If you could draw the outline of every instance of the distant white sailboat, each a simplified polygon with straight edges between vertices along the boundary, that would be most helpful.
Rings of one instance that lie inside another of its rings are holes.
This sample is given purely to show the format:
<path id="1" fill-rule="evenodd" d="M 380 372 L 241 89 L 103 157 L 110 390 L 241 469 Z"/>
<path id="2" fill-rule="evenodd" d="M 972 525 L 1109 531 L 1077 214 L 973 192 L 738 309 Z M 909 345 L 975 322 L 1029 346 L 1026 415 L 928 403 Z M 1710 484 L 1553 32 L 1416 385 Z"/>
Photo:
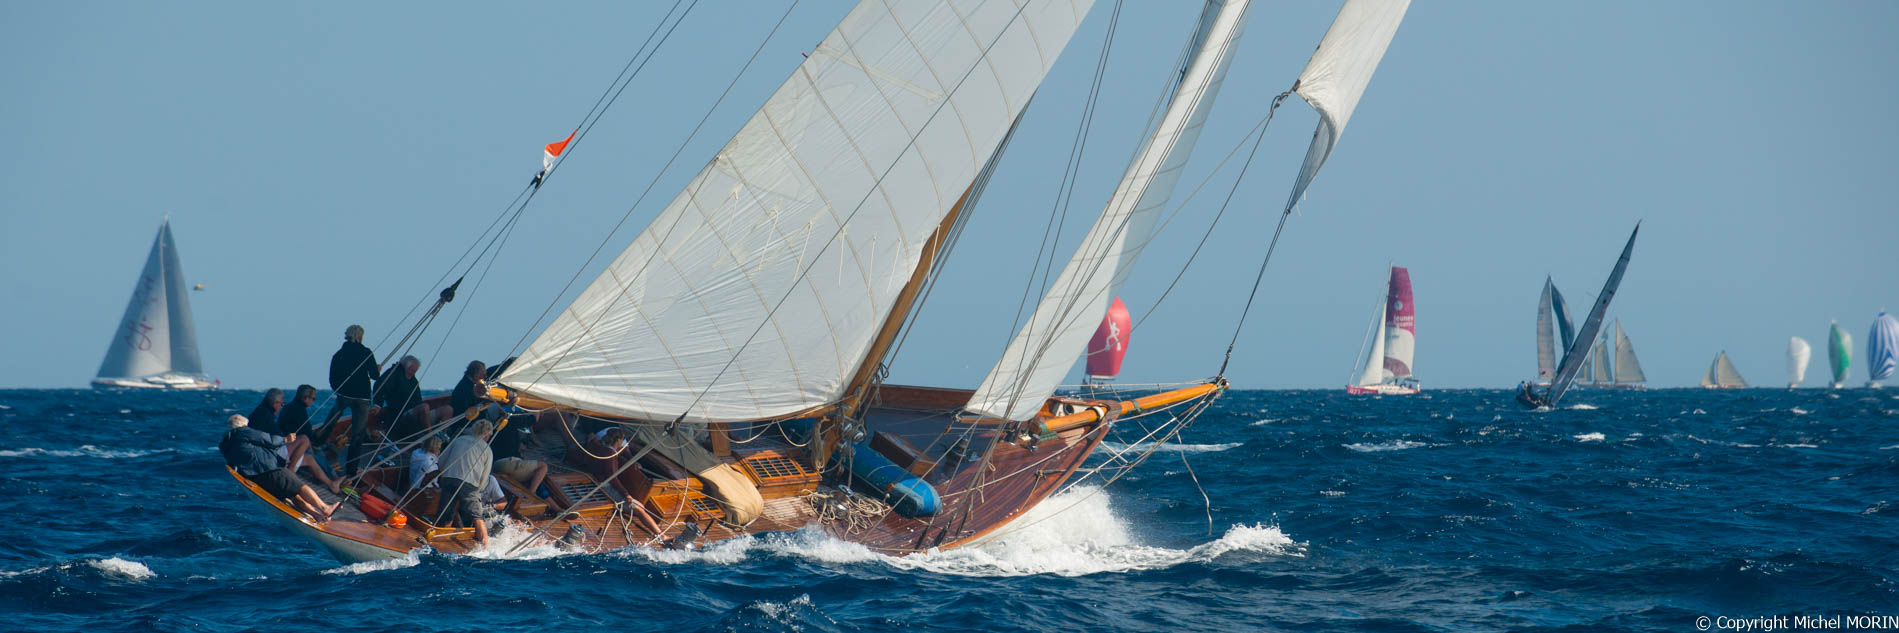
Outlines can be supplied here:
<path id="1" fill-rule="evenodd" d="M 184 282 L 180 261 L 167 218 L 161 225 L 123 317 L 95 379 L 91 382 L 94 387 L 190 390 L 214 389 L 220 383 L 204 374 L 187 295 L 190 289 Z"/>
<path id="2" fill-rule="evenodd" d="M 1811 352 L 1810 345 L 1803 339 L 1797 336 L 1790 339 L 1788 363 L 1790 372 L 1789 385 L 1790 390 L 1797 387 L 1804 381 L 1804 376 L 1810 360 Z"/>
<path id="3" fill-rule="evenodd" d="M 1618 319 L 1615 325 L 1615 343 L 1613 377 L 1611 387 L 1625 389 L 1645 389 L 1646 377 L 1636 357 L 1631 341 L 1622 328 Z"/>
<path id="4" fill-rule="evenodd" d="M 1718 388 L 1723 389 L 1744 388 L 1748 387 L 1747 382 L 1740 376 L 1724 351 L 1719 353 L 1700 382 L 1701 386 L 1705 388 Z"/>
<path id="5" fill-rule="evenodd" d="M 1407 268 L 1392 266 L 1390 272 L 1386 295 L 1380 303 L 1375 321 L 1376 333 L 1372 335 L 1371 348 L 1356 379 L 1346 385 L 1349 394 L 1409 395 L 1419 393 L 1421 383 L 1412 375 L 1412 367 L 1415 337 L 1415 309 L 1412 303 L 1412 289 Z"/>

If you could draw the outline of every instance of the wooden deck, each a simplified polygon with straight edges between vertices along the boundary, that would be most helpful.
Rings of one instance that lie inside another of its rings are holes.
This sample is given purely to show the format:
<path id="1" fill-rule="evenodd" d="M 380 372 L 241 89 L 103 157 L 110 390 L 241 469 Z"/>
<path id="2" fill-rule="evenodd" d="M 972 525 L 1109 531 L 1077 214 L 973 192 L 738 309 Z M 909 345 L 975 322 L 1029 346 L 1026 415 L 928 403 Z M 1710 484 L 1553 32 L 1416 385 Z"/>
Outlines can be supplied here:
<path id="1" fill-rule="evenodd" d="M 754 479 L 765 501 L 763 514 L 742 529 L 718 522 L 724 513 L 717 503 L 698 492 L 700 482 L 658 454 L 647 454 L 638 465 L 655 484 L 640 502 L 657 515 L 663 531 L 655 535 L 634 524 L 616 508 L 617 494 L 564 462 L 567 441 L 558 415 L 542 414 L 522 455 L 549 464 L 548 486 L 559 486 L 575 501 L 598 488 L 592 499 L 558 515 L 530 495 L 513 518 L 557 541 L 575 526 L 585 529 L 579 546 L 591 552 L 634 546 L 662 546 L 695 523 L 705 533 L 696 540 L 700 545 L 751 533 L 790 532 L 818 523 L 835 536 L 885 553 L 898 554 L 965 545 L 1003 526 L 1054 493 L 1096 449 L 1119 409 L 1113 401 L 1051 397 L 1038 420 L 1073 420 L 1077 411 L 1100 410 L 1107 419 L 1093 423 L 1058 425 L 1059 433 L 1033 422 L 1003 438 L 1012 425 L 1004 421 L 957 419 L 955 415 L 971 391 L 884 385 L 871 401 L 865 417 L 880 452 L 929 482 L 937 491 L 941 507 L 934 516 L 907 518 L 878 508 L 867 496 L 840 491 L 846 483 L 835 475 L 821 482 L 802 467 L 807 455 L 770 424 L 736 425 L 726 462 Z M 328 522 L 315 527 L 325 534 L 388 550 L 392 557 L 425 546 L 447 553 L 468 553 L 478 546 L 472 529 L 438 529 L 428 525 L 436 502 L 428 493 L 405 504 L 409 524 L 399 530 L 371 520 L 349 502 Z M 396 492 L 400 469 L 392 467 L 365 477 L 358 490 L 390 499 L 403 498 Z M 854 496 L 856 511 L 820 517 L 819 507 L 837 508 L 836 498 Z M 277 499 L 264 500 L 293 518 L 301 515 Z M 339 429 L 329 447 L 340 448 L 347 434 Z M 338 497 L 312 484 L 330 502 Z M 239 478 L 255 495 L 268 495 Z M 445 405 L 445 395 L 428 402 Z"/>

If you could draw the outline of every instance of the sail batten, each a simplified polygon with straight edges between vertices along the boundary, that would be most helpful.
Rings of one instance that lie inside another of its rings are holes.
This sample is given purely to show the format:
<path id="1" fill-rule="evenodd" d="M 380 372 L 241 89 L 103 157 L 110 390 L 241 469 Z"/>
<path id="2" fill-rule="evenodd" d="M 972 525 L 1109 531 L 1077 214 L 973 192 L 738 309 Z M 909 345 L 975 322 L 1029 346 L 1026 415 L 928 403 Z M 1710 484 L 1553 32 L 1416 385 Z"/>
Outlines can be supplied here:
<path id="1" fill-rule="evenodd" d="M 965 406 L 972 413 L 1021 421 L 1035 415 L 1086 350 L 1088 341 L 1146 245 L 1196 143 L 1229 66 L 1231 49 L 1242 31 L 1251 0 L 1212 0 L 1206 4 L 1192 40 L 1200 44 L 1178 70 L 1180 77 L 1160 121 L 1128 167 L 1111 198 L 1062 271 Z"/>
<path id="2" fill-rule="evenodd" d="M 919 265 L 928 238 L 989 159 L 1078 25 L 1092 0 L 1029 0 L 1007 3 L 954 0 L 935 4 L 863 2 L 851 11 L 695 178 L 510 367 L 499 381 L 535 398 L 592 411 L 645 419 L 722 422 L 791 414 L 838 401 L 872 347 L 904 288 Z"/>

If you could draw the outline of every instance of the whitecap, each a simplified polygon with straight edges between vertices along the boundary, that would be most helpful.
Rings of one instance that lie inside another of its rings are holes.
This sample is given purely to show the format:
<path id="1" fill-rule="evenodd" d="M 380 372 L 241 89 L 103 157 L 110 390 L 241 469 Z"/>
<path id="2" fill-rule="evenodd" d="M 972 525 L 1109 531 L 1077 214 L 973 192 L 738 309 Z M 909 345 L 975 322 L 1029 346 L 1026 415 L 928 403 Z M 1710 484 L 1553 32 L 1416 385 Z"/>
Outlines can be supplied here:
<path id="1" fill-rule="evenodd" d="M 1270 418 L 1265 418 L 1254 421 L 1249 426 L 1262 426 L 1273 423 L 1278 422 L 1278 419 Z"/>
<path id="2" fill-rule="evenodd" d="M 128 560 L 116 557 L 88 560 L 86 564 L 108 575 L 116 576 L 136 581 L 151 578 L 157 575 L 150 568 L 140 562 Z"/>
<path id="3" fill-rule="evenodd" d="M 1598 406 L 1587 404 L 1575 404 L 1563 407 L 1568 410 L 1581 410 L 1585 411 L 1594 410 L 1598 410 Z"/>
<path id="4" fill-rule="evenodd" d="M 381 560 L 358 562 L 331 569 L 320 572 L 327 575 L 357 575 L 380 571 L 408 568 L 419 564 L 419 551 L 412 551 L 401 557 Z"/>
<path id="5" fill-rule="evenodd" d="M 134 449 L 104 449 L 91 445 L 83 445 L 75 449 L 49 449 L 34 447 L 0 450 L 0 457 L 29 457 L 42 455 L 56 457 L 88 457 L 108 459 L 133 458 L 162 453 L 174 452 L 173 449 L 140 450 Z"/>
<path id="6" fill-rule="evenodd" d="M 1103 441 L 1100 446 L 1118 453 L 1132 450 L 1136 453 L 1145 452 L 1151 449 L 1155 451 L 1166 451 L 1184 453 L 1197 453 L 1218 452 L 1240 447 L 1243 443 L 1239 442 L 1216 444 L 1188 444 L 1166 443 L 1155 446 L 1150 443 L 1139 443 L 1131 445 L 1115 442 Z"/>
<path id="7" fill-rule="evenodd" d="M 1706 411 L 1700 408 L 1696 408 L 1691 412 L 1695 415 L 1705 415 Z"/>
<path id="8" fill-rule="evenodd" d="M 1778 446 L 1785 448 L 1805 448 L 1812 449 L 1819 448 L 1817 445 L 1808 443 L 1793 443 L 1791 444 L 1779 444 Z"/>
<path id="9" fill-rule="evenodd" d="M 1371 443 L 1355 443 L 1342 445 L 1343 447 L 1356 452 L 1380 452 L 1404 450 L 1427 446 L 1427 443 L 1405 440 L 1394 440 L 1389 442 Z"/>
<path id="10" fill-rule="evenodd" d="M 1797 407 L 1792 407 L 1789 411 L 1795 415 L 1808 415 L 1810 412 L 1801 408 Z"/>
<path id="11" fill-rule="evenodd" d="M 1330 497 L 1334 497 L 1343 496 L 1347 494 L 1345 491 L 1329 490 L 1320 490 L 1319 494 Z"/>
<path id="12" fill-rule="evenodd" d="M 1593 432 L 1589 433 L 1579 434 L 1573 436 L 1578 442 L 1599 442 L 1605 440 L 1605 434 L 1598 432 Z"/>
<path id="13" fill-rule="evenodd" d="M 1899 443 L 1894 445 L 1881 447 L 1877 450 L 1899 450 Z"/>

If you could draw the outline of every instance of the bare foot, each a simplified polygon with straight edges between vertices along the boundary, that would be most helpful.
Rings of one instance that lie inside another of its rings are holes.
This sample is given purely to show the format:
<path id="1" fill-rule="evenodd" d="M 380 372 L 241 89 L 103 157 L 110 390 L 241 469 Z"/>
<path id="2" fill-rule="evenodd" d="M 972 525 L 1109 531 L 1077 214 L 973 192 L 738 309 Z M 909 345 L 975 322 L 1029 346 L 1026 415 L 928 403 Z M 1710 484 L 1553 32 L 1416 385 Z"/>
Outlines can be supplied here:
<path id="1" fill-rule="evenodd" d="M 328 484 L 328 489 L 334 494 L 341 495 L 341 485 L 340 481 L 332 480 Z"/>

